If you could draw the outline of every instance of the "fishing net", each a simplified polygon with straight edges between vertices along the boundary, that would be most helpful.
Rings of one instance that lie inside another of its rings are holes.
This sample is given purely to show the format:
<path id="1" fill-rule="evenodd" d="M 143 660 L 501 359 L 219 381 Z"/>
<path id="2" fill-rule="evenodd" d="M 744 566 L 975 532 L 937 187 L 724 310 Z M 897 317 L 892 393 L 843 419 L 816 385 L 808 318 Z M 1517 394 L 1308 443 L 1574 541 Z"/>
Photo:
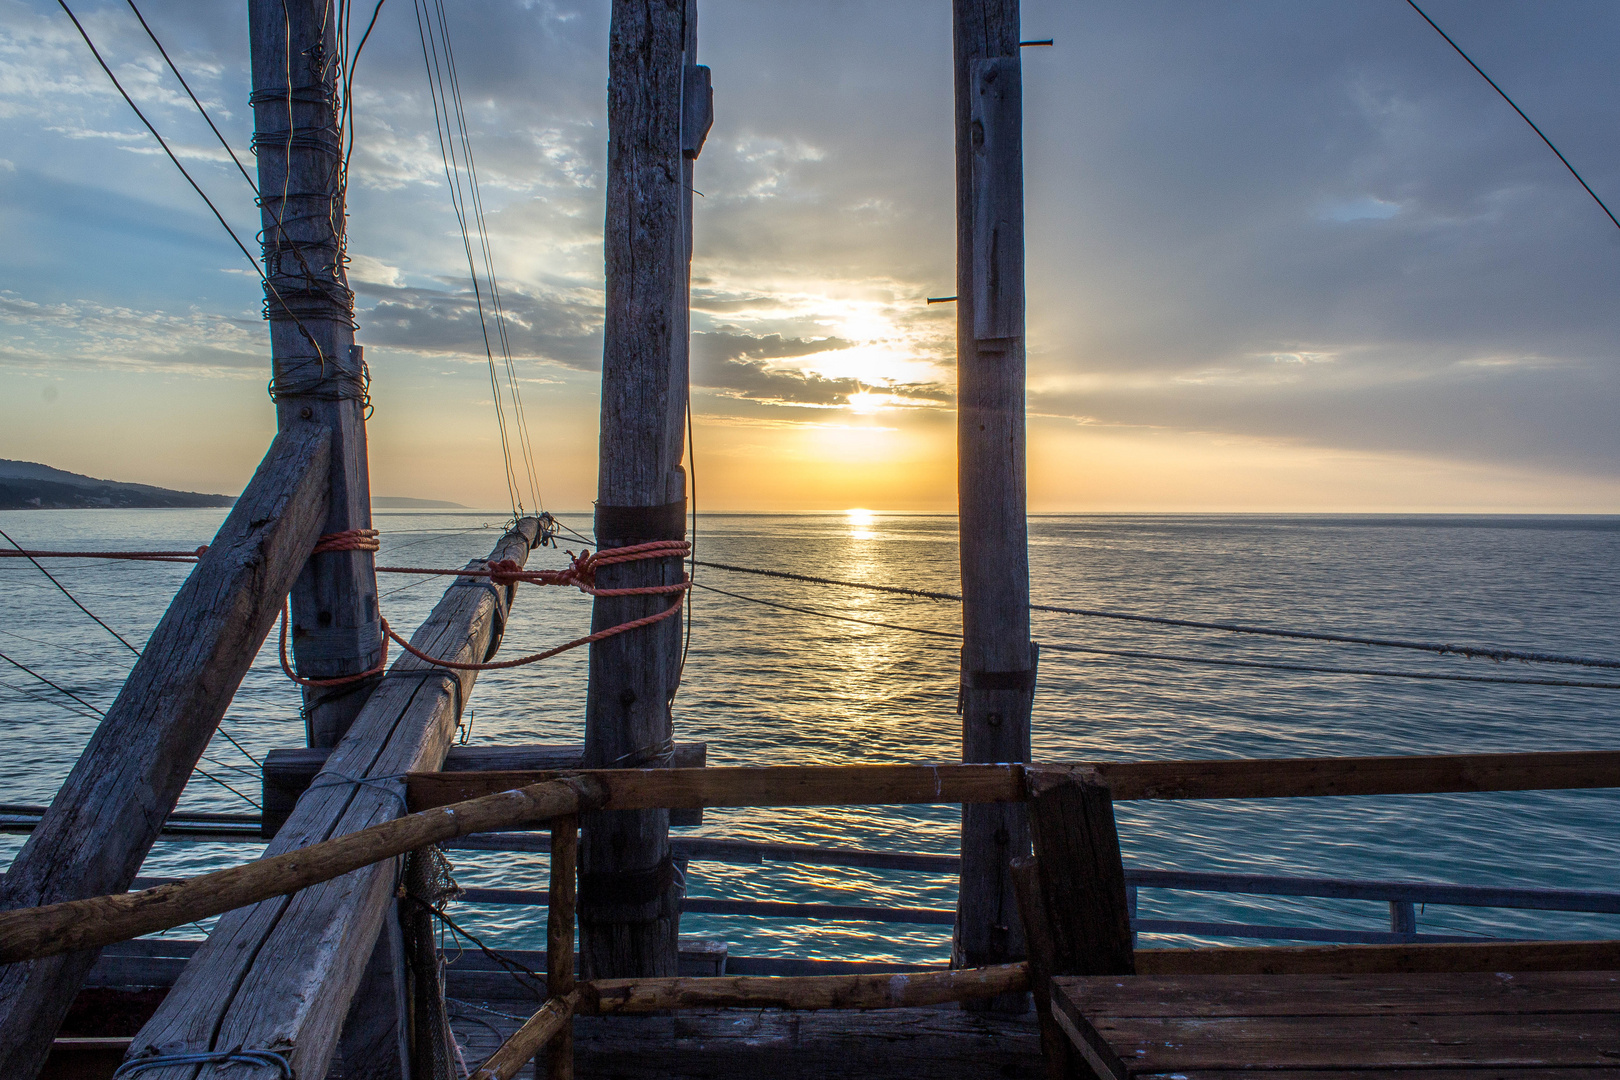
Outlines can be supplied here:
<path id="1" fill-rule="evenodd" d="M 442 955 L 437 946 L 434 913 L 461 891 L 452 876 L 452 866 L 436 845 L 411 852 L 407 857 L 402 884 L 406 898 L 400 908 L 411 1010 L 411 1080 L 460 1080 L 462 1074 L 445 998 Z"/>

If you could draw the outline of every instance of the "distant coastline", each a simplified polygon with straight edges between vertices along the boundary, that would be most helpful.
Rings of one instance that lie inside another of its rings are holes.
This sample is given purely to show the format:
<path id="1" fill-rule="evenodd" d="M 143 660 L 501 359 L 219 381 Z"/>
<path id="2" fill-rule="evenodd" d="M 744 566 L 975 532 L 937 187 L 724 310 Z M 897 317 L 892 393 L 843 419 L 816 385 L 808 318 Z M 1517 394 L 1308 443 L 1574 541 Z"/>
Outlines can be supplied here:
<path id="1" fill-rule="evenodd" d="M 106 509 L 227 507 L 234 504 L 235 496 L 179 491 L 155 486 L 104 480 L 53 468 L 38 463 L 0 459 L 0 509 Z"/>

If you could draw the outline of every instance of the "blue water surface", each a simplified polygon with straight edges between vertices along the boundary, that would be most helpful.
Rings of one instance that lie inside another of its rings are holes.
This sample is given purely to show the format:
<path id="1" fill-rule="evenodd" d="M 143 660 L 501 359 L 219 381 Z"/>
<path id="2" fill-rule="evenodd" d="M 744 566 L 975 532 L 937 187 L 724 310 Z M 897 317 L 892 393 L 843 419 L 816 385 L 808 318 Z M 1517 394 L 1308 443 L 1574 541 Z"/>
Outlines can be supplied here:
<path id="1" fill-rule="evenodd" d="M 1032 598 L 1048 604 L 1598 656 L 1620 656 L 1615 614 L 1620 590 L 1620 517 L 1212 516 L 1064 515 L 1031 519 Z M 1118 760 L 1613 749 L 1620 734 L 1620 691 L 1478 684 L 1234 669 L 1047 650 L 1042 653 L 1033 734 L 1036 760 Z M 1126 863 L 1140 867 L 1603 889 L 1620 889 L 1620 793 L 1586 791 L 1118 805 Z M 710 764 L 938 762 L 959 756 L 954 640 L 818 617 L 699 590 L 692 599 L 692 646 L 675 710 L 678 739 L 707 741 Z M 699 558 L 866 582 L 956 590 L 955 517 L 853 513 L 827 516 L 712 515 L 699 522 Z M 1036 614 L 1034 638 L 1049 644 L 1405 671 L 1604 679 L 1612 674 Z M 0 650 L 103 709 L 115 696 L 134 655 L 86 617 L 25 560 L 0 560 Z M 711 811 L 693 834 L 907 851 L 955 852 L 959 814 L 954 806 Z M 953 876 L 772 863 L 752 866 L 692 862 L 689 895 L 949 909 L 956 903 Z M 686 915 L 681 932 L 728 940 L 733 954 L 942 962 L 949 953 L 949 927 Z M 0 803 L 47 803 L 94 728 L 94 714 L 0 662 L 8 735 L 0 761 Z M 474 743 L 579 742 L 583 726 L 584 650 L 540 664 L 482 675 L 471 703 Z M 224 510 L 0 512 L 0 526 L 26 546 L 99 550 L 196 547 L 217 529 Z M 49 564 L 78 598 L 138 647 L 190 570 L 177 565 L 76 561 Z M 1142 890 L 1143 917 L 1388 929 L 1385 904 Z M 698 582 L 749 596 L 863 619 L 951 633 L 961 629 L 955 604 L 699 569 Z M 487 553 L 500 533 L 501 512 L 379 512 L 383 564 L 456 566 Z M 297 690 L 280 674 L 274 633 L 241 686 L 223 729 L 253 755 L 305 741 Z M 1419 914 L 1420 931 L 1522 937 L 1617 936 L 1620 917 L 1431 906 Z M 590 600 L 574 591 L 521 587 L 501 655 L 536 651 L 586 632 Z M 259 781 L 251 760 L 219 735 L 181 801 L 184 809 L 251 812 Z M 544 911 L 459 903 L 456 916 L 496 946 L 543 947 Z M 461 884 L 544 888 L 545 856 L 451 852 Z M 254 846 L 159 842 L 142 873 L 187 875 L 245 860 Z M 380 578 L 382 612 L 398 628 L 414 627 L 437 601 L 444 579 Z M 564 555 L 546 548 L 529 565 L 561 566 Z M 1216 940 L 1144 936 L 1144 946 Z M 23 838 L 4 836 L 0 856 L 8 862 Z M 587 532 L 588 514 L 560 517 Z"/>

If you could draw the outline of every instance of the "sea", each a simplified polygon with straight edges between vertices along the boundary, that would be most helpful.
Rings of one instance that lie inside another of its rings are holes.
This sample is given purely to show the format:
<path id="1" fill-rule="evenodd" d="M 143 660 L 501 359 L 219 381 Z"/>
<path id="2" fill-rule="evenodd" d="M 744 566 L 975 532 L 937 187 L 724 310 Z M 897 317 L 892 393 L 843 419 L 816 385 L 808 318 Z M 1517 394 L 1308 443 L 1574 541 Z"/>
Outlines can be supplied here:
<path id="1" fill-rule="evenodd" d="M 1055 515 L 1030 518 L 1031 594 L 1036 603 L 1169 617 L 1601 657 L 1620 657 L 1620 517 Z M 1036 761 L 1108 761 L 1614 749 L 1620 742 L 1620 690 L 1462 682 L 1215 666 L 1191 661 L 1219 659 L 1411 673 L 1620 682 L 1620 672 L 1488 661 L 1364 646 L 1322 644 L 1058 614 L 1035 614 L 1033 635 L 1039 643 L 1173 656 L 1160 660 L 1044 649 L 1033 712 Z M 958 642 L 912 630 L 960 631 L 958 605 L 698 567 L 690 611 L 690 647 L 674 715 L 678 740 L 707 742 L 710 765 L 932 763 L 959 758 Z M 1620 791 L 1588 791 L 1118 804 L 1125 863 L 1140 868 L 1608 890 L 1620 889 Z M 853 511 L 826 515 L 704 514 L 695 528 L 698 559 L 875 584 L 957 590 L 956 518 Z M 101 709 L 113 700 L 135 656 L 24 559 L 0 559 L 0 652 Z M 183 809 L 251 813 L 260 788 L 254 758 L 305 742 L 297 690 L 280 672 L 272 632 L 180 802 Z M 950 910 L 957 899 L 953 875 L 769 862 L 754 866 L 692 861 L 686 874 L 688 896 Z M 937 806 L 710 810 L 690 835 L 912 852 L 955 853 L 960 809 Z M 941 963 L 950 955 L 948 926 L 686 914 L 681 933 L 727 941 L 732 955 Z M 96 727 L 95 713 L 9 664 L 0 663 L 6 734 L 0 754 L 0 804 L 46 804 Z M 577 743 L 582 736 L 587 654 L 579 650 L 533 665 L 481 675 L 462 734 L 472 744 Z M 26 547 L 103 550 L 192 548 L 211 539 L 225 510 L 71 510 L 0 512 L 0 527 Z M 1387 903 L 1141 889 L 1141 918 L 1387 931 Z M 55 561 L 48 566 L 79 602 L 139 648 L 190 568 L 153 562 Z M 378 512 L 383 564 L 456 567 L 491 550 L 505 512 Z M 1529 938 L 1620 936 L 1620 916 L 1428 906 L 1417 912 L 1420 933 Z M 587 632 L 590 599 L 572 590 L 521 586 L 501 655 L 536 652 Z M 494 948 L 543 948 L 544 912 L 535 908 L 455 903 L 454 917 Z M 545 856 L 450 851 L 461 885 L 544 889 Z M 256 846 L 163 841 L 155 845 L 142 874 L 180 877 L 246 861 Z M 384 576 L 379 582 L 382 613 L 399 629 L 417 625 L 442 593 L 444 579 Z M 1142 946 L 1238 943 L 1225 937 L 1143 934 Z M 563 566 L 567 537 L 534 553 L 529 566 Z M 0 835 L 0 864 L 9 863 L 24 838 Z M 589 534 L 588 514 L 558 514 L 565 527 Z M 170 931 L 195 938 L 206 923 Z"/>

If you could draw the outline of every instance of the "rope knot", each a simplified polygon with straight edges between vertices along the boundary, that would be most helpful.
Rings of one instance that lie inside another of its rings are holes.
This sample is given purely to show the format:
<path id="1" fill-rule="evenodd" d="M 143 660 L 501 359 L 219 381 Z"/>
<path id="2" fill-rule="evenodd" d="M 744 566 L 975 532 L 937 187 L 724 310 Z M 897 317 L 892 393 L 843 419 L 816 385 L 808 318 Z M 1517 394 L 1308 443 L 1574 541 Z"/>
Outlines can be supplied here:
<path id="1" fill-rule="evenodd" d="M 524 566 L 511 558 L 491 561 L 487 565 L 489 572 L 489 579 L 493 584 L 503 587 L 513 585 L 524 578 Z"/>

